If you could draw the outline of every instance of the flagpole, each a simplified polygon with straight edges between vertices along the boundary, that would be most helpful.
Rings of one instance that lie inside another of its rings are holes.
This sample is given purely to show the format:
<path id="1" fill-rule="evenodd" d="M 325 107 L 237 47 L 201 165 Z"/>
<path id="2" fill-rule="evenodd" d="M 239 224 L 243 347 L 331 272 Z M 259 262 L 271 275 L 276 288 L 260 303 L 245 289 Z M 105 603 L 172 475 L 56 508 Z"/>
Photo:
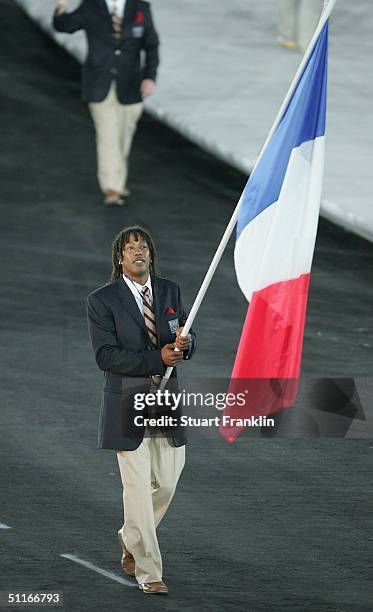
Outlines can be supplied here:
<path id="1" fill-rule="evenodd" d="M 333 10 L 337 0 L 325 0 L 323 12 L 317 27 L 308 46 L 288 91 L 281 105 L 280 109 L 270 130 L 253 168 L 252 172 L 259 162 L 265 151 L 271 138 L 276 130 L 287 107 L 297 86 L 315 46 L 317 40 L 325 24 L 329 18 Z M 209 267 L 184 326 L 182 336 L 187 336 L 196 316 L 222 256 L 236 224 L 242 199 L 242 195 L 233 213 Z M 168 367 L 161 385 L 161 390 L 165 387 L 173 369 L 172 367 Z"/>

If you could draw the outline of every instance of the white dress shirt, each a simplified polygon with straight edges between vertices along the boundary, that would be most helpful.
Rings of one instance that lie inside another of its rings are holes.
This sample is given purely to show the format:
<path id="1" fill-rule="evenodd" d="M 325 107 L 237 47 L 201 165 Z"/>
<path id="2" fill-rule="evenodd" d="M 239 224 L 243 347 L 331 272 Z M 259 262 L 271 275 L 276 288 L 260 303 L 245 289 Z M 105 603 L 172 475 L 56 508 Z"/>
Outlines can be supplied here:
<path id="1" fill-rule="evenodd" d="M 124 280 L 131 291 L 134 297 L 142 315 L 144 315 L 143 306 L 143 302 L 141 290 L 146 286 L 149 288 L 150 294 L 151 304 L 153 299 L 151 280 L 150 274 L 147 281 L 143 286 L 130 279 L 124 275 L 123 276 Z"/>
<path id="2" fill-rule="evenodd" d="M 125 4 L 126 6 L 126 0 L 106 0 L 106 2 L 108 9 L 109 13 L 112 14 L 113 12 L 113 6 L 115 6 L 116 12 L 117 15 L 122 18 L 124 14 Z"/>

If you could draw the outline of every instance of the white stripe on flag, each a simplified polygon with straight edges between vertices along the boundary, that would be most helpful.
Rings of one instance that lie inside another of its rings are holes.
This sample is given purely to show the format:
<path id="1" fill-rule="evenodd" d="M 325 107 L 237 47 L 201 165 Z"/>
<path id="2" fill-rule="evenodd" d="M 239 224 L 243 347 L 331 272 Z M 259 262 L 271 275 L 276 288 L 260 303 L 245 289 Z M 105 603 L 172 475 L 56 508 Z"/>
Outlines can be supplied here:
<path id="1" fill-rule="evenodd" d="M 324 160 L 325 136 L 304 143 L 292 151 L 278 201 L 267 207 L 244 228 L 237 241 L 235 251 L 235 264 L 239 286 L 249 302 L 253 292 L 278 282 L 294 279 L 310 271 L 311 267 L 318 222 Z"/>

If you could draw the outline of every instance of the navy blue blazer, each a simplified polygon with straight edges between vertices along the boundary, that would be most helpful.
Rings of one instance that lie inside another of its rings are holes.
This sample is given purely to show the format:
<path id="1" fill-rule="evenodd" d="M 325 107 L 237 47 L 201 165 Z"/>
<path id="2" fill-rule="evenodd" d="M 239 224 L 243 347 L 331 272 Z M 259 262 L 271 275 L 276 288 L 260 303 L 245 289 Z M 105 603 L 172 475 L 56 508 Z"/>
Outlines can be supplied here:
<path id="1" fill-rule="evenodd" d="M 144 436 L 144 427 L 139 427 L 134 424 L 134 417 L 140 414 L 134 408 L 134 394 L 149 391 L 152 375 L 164 375 L 166 368 L 161 357 L 161 349 L 165 344 L 175 342 L 176 328 L 185 324 L 187 317 L 182 301 L 178 284 L 159 277 L 152 277 L 153 303 L 155 314 L 159 349 L 154 350 L 142 315 L 134 297 L 122 277 L 98 289 L 88 296 L 87 305 L 88 327 L 97 365 L 104 372 L 103 391 L 100 414 L 98 444 L 99 448 L 119 450 L 135 450 L 140 444 Z M 171 433 L 175 447 L 186 444 L 186 438 L 181 429 L 176 428 Z M 196 343 L 195 333 L 191 330 L 192 342 L 188 352 L 184 354 L 184 359 L 190 359 L 195 351 Z M 177 368 L 173 368 L 171 384 L 173 392 L 176 388 Z M 175 412 L 170 410 L 169 414 L 175 417 Z"/>
<path id="2" fill-rule="evenodd" d="M 88 44 L 88 54 L 82 69 L 82 99 L 87 102 L 102 102 L 106 97 L 114 78 L 117 83 L 117 93 L 119 101 L 123 104 L 129 104 L 141 102 L 140 84 L 143 79 L 156 80 L 159 57 L 159 39 L 154 26 L 149 3 L 143 0 L 127 0 L 122 23 L 122 35 L 119 41 L 113 36 L 112 19 L 105 0 L 83 0 L 79 7 L 73 12 L 66 12 L 60 15 L 54 14 L 53 23 L 54 27 L 57 31 L 69 33 L 84 29 L 86 33 Z M 143 52 L 144 62 L 140 59 Z"/>

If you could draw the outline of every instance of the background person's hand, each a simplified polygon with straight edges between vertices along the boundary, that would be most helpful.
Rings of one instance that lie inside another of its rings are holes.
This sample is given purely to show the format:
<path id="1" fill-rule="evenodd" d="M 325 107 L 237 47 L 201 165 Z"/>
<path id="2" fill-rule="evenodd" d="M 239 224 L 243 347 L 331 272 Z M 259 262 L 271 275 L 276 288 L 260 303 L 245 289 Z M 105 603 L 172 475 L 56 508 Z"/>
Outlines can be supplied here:
<path id="1" fill-rule="evenodd" d="M 192 338 L 190 334 L 184 337 L 180 336 L 184 328 L 183 326 L 177 329 L 176 334 L 176 341 L 175 343 L 177 348 L 181 351 L 186 351 L 188 350 L 192 340 Z"/>
<path id="2" fill-rule="evenodd" d="M 140 88 L 143 99 L 144 98 L 148 97 L 154 94 L 156 87 L 156 85 L 154 81 L 150 79 L 144 79 L 141 84 L 141 88 Z"/>
<path id="3" fill-rule="evenodd" d="M 178 365 L 183 359 L 183 353 L 179 351 L 175 351 L 175 343 L 171 343 L 165 345 L 161 350 L 161 357 L 164 364 L 169 367 L 174 367 Z"/>
<path id="4" fill-rule="evenodd" d="M 56 7 L 57 14 L 61 14 L 64 12 L 65 12 L 67 4 L 67 0 L 57 0 Z"/>

